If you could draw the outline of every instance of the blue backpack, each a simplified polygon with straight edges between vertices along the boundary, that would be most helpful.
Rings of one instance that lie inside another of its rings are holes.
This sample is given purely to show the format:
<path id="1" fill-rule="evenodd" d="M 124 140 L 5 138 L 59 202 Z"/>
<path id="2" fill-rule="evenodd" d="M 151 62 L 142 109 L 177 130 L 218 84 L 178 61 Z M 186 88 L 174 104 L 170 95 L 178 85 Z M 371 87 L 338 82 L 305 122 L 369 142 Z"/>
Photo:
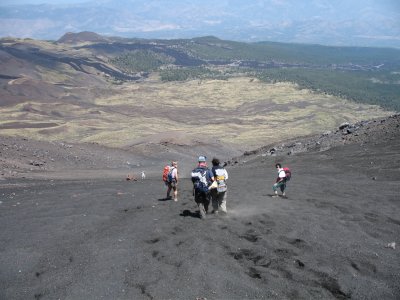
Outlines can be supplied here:
<path id="1" fill-rule="evenodd" d="M 173 171 L 175 168 L 176 167 L 171 167 L 168 173 L 167 178 L 167 182 L 171 183 L 172 182 L 176 179 L 173 177 Z"/>

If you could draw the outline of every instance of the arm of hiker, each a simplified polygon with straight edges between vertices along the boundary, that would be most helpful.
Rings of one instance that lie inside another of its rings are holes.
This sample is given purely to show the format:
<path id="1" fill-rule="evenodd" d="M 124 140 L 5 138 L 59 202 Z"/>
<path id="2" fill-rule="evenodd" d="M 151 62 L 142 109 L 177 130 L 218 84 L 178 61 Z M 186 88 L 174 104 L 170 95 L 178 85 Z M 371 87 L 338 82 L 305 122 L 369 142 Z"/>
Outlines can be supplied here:
<path id="1" fill-rule="evenodd" d="M 214 183 L 215 179 L 213 172 L 209 171 L 208 174 L 209 177 L 212 183 L 213 181 Z"/>

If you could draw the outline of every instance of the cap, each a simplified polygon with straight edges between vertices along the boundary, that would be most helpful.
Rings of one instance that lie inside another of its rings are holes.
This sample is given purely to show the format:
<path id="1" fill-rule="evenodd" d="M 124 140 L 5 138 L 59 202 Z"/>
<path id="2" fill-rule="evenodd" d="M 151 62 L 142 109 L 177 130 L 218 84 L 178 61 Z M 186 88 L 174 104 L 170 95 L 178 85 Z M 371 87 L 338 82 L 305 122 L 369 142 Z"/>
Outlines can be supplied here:
<path id="1" fill-rule="evenodd" d="M 206 156 L 199 156 L 198 158 L 198 162 L 206 162 Z"/>

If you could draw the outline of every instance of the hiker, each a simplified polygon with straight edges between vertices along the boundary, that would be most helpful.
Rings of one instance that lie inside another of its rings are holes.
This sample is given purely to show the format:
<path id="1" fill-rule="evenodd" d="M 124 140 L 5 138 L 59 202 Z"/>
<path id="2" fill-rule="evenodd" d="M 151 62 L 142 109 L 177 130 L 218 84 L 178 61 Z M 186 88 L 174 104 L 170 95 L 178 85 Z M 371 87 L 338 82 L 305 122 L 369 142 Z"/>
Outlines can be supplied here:
<path id="1" fill-rule="evenodd" d="M 227 193 L 227 188 L 226 181 L 228 178 L 228 173 L 224 167 L 220 166 L 220 160 L 217 158 L 213 158 L 212 163 L 213 166 L 211 171 L 212 173 L 212 180 L 213 182 L 211 190 L 210 188 L 211 201 L 212 199 L 213 213 L 217 214 L 220 212 L 227 213 L 226 203 Z"/>
<path id="2" fill-rule="evenodd" d="M 271 197 L 279 197 L 278 193 L 278 189 L 280 189 L 282 193 L 283 198 L 284 197 L 286 196 L 285 191 L 287 178 L 286 177 L 286 173 L 282 167 L 281 164 L 277 163 L 275 166 L 277 170 L 278 174 L 278 176 L 274 185 L 273 186 L 274 195 Z"/>
<path id="3" fill-rule="evenodd" d="M 198 164 L 196 168 L 191 172 L 191 177 L 193 184 L 193 191 L 194 199 L 199 208 L 199 213 L 201 219 L 205 218 L 209 208 L 210 200 L 209 186 L 211 185 L 211 179 L 212 175 L 211 172 L 207 166 L 206 160 L 206 156 L 198 156 Z"/>
<path id="4" fill-rule="evenodd" d="M 146 177 L 145 171 L 142 171 L 141 174 L 141 178 L 143 181 Z"/>
<path id="5" fill-rule="evenodd" d="M 178 192 L 177 190 L 178 180 L 179 179 L 178 174 L 177 163 L 176 161 L 172 161 L 171 164 L 171 166 L 167 175 L 167 179 L 165 182 L 168 188 L 167 189 L 167 195 L 166 199 L 171 199 L 170 192 L 171 194 L 171 190 L 173 190 L 174 198 L 173 198 L 176 203 L 178 200 L 177 196 Z"/>

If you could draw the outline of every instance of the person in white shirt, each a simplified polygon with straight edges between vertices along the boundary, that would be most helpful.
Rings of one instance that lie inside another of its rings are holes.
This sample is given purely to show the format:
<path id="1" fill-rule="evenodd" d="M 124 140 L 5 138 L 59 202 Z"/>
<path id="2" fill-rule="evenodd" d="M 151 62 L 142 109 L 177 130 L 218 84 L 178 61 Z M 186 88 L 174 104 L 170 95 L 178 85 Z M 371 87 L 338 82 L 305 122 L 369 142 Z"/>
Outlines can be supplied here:
<path id="1" fill-rule="evenodd" d="M 273 197 L 278 197 L 278 189 L 280 189 L 282 193 L 283 198 L 284 197 L 286 196 L 285 192 L 286 184 L 286 174 L 284 170 L 281 165 L 281 164 L 278 163 L 275 165 L 278 173 L 278 176 L 275 183 L 274 182 L 273 189 L 274 193 Z"/>
<path id="2" fill-rule="evenodd" d="M 177 196 L 178 194 L 178 188 L 177 190 L 178 182 L 178 178 L 179 180 L 178 174 L 177 163 L 176 161 L 172 161 L 171 163 L 171 167 L 170 172 L 171 178 L 167 183 L 168 188 L 167 191 L 167 198 L 165 199 L 171 199 L 170 194 L 173 190 L 174 200 L 176 203 L 178 200 Z"/>
<path id="3" fill-rule="evenodd" d="M 211 171 L 212 173 L 212 181 L 217 183 L 216 187 L 210 190 L 212 202 L 213 209 L 213 213 L 217 214 L 220 212 L 227 214 L 226 200 L 227 202 L 227 188 L 226 181 L 228 178 L 228 173 L 224 167 L 220 166 L 220 160 L 217 158 L 213 158 L 212 163 L 213 166 Z"/>

